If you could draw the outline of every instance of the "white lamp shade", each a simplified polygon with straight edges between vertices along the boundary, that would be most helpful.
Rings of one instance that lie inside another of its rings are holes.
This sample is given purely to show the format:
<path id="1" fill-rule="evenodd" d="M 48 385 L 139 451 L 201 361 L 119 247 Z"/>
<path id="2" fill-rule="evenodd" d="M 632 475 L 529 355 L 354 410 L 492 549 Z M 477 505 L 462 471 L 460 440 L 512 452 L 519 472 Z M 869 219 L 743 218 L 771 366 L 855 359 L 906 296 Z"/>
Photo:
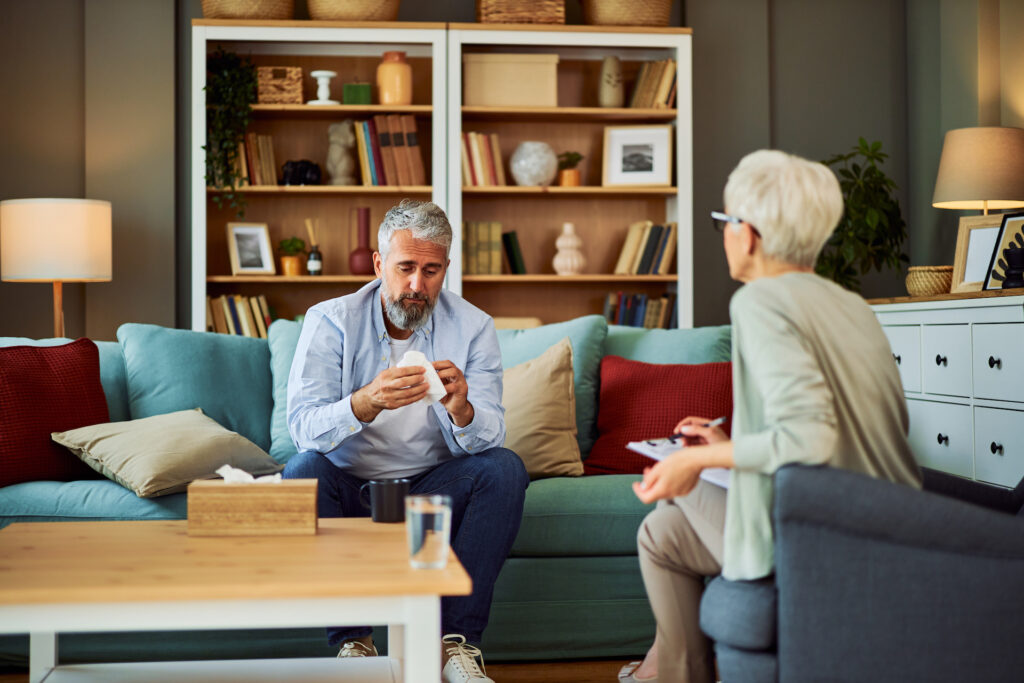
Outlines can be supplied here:
<path id="1" fill-rule="evenodd" d="M 937 208 L 969 210 L 991 209 L 996 210 L 1024 207 L 1024 129 L 1009 127 L 976 127 L 950 130 L 945 136 L 933 198 L 933 206 Z"/>
<path id="2" fill-rule="evenodd" d="M 101 200 L 42 198 L 0 201 L 0 278 L 5 281 L 46 281 L 102 282 L 112 280 L 112 214 L 110 202 Z"/>

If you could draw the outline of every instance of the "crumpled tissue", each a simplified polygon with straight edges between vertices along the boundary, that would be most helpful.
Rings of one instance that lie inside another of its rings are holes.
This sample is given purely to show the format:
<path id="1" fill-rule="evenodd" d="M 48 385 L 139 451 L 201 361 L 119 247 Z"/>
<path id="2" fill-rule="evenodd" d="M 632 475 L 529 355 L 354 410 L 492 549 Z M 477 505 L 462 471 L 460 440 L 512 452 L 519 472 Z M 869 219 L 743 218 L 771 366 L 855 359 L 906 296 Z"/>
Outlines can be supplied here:
<path id="1" fill-rule="evenodd" d="M 281 473 L 256 477 L 245 471 L 226 464 L 214 471 L 223 478 L 226 483 L 278 483 L 282 480 Z"/>
<path id="2" fill-rule="evenodd" d="M 419 401 L 428 404 L 436 402 L 445 396 L 447 392 L 437 372 L 422 352 L 409 350 L 405 352 L 395 367 L 422 366 L 425 370 L 425 378 L 428 384 L 428 391 L 425 397 Z"/>

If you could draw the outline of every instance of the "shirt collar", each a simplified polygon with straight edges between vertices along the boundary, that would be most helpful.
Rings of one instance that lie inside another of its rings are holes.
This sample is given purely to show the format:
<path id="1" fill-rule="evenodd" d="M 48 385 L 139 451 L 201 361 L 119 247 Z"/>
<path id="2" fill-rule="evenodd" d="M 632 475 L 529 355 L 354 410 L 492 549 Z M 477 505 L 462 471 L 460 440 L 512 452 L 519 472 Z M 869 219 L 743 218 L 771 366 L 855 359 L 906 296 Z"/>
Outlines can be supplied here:
<path id="1" fill-rule="evenodd" d="M 375 335 L 378 337 L 378 341 L 382 341 L 389 337 L 383 316 L 383 310 L 381 298 L 382 294 L 381 289 L 383 285 L 383 280 L 378 278 L 371 296 L 372 306 L 372 317 Z M 418 336 L 424 339 L 429 339 L 433 337 L 434 323 L 434 314 L 437 310 L 435 305 L 435 309 L 432 313 L 426 324 L 414 331 L 413 336 Z"/>

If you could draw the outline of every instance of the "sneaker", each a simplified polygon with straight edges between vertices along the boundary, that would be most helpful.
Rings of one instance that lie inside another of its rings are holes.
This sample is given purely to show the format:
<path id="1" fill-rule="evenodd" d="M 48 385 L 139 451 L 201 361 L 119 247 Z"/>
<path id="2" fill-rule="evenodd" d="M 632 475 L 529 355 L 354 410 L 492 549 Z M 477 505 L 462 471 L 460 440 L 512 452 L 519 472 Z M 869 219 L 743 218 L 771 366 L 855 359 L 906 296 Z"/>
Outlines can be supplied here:
<path id="1" fill-rule="evenodd" d="M 457 634 L 448 634 L 443 636 L 442 641 L 448 659 L 444 666 L 442 673 L 442 683 L 495 683 L 492 679 L 486 676 L 481 650 L 477 647 L 467 644 L 464 636 Z M 477 660 L 479 656 L 479 665 Z"/>
<path id="2" fill-rule="evenodd" d="M 374 657 L 378 656 L 377 650 L 373 644 L 367 645 L 357 639 L 344 642 L 337 656 L 338 658 L 361 657 Z"/>

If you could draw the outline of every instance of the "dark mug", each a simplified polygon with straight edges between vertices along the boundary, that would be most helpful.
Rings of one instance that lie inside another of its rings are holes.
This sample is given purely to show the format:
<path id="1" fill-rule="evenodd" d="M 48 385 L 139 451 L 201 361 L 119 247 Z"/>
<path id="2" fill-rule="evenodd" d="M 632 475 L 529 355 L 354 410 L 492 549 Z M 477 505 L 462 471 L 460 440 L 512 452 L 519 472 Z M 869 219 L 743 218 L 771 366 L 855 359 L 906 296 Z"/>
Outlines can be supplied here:
<path id="1" fill-rule="evenodd" d="M 409 492 L 410 480 L 405 478 L 385 479 L 367 481 L 360 487 L 359 500 L 364 507 L 370 510 L 374 522 L 403 522 L 405 517 L 404 500 Z M 370 503 L 365 500 L 364 493 L 369 488 Z"/>

